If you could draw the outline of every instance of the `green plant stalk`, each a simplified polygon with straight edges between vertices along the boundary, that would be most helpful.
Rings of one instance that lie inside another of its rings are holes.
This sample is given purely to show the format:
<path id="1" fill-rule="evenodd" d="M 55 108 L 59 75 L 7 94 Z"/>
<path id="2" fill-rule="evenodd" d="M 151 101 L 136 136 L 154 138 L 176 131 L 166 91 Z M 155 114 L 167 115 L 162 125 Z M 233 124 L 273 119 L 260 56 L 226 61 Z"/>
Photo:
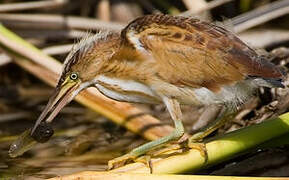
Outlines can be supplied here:
<path id="1" fill-rule="evenodd" d="M 218 137 L 206 143 L 206 146 L 208 154 L 208 161 L 206 165 L 204 162 L 204 157 L 201 156 L 198 150 L 192 149 L 187 152 L 169 157 L 164 159 L 158 160 L 152 162 L 153 173 L 174 173 L 193 172 L 198 170 L 224 161 L 234 157 L 241 153 L 243 153 L 247 150 L 250 150 L 251 148 L 255 148 L 259 145 L 272 139 L 284 135 L 289 132 L 289 113 L 286 113 L 278 117 L 268 120 L 259 124 L 250 126 Z M 149 168 L 140 163 L 133 163 L 111 171 L 112 172 L 148 173 L 150 172 Z"/>
<path id="2" fill-rule="evenodd" d="M 279 136 L 269 141 L 264 143 L 265 144 L 260 145 L 259 148 L 263 149 L 270 148 L 283 147 L 281 146 L 289 145 L 289 133 L 287 133 L 281 136 Z"/>

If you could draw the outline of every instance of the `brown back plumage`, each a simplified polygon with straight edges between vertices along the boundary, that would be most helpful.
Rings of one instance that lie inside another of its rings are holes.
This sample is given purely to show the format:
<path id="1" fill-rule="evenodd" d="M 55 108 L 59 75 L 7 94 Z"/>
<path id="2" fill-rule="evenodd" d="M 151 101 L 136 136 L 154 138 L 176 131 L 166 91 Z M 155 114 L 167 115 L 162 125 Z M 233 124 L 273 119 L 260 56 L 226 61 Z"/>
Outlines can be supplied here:
<path id="1" fill-rule="evenodd" d="M 171 83 L 179 86 L 206 87 L 212 90 L 218 90 L 221 85 L 230 84 L 249 77 L 256 77 L 272 79 L 279 79 L 283 77 L 281 71 L 275 66 L 261 57 L 252 49 L 245 44 L 232 33 L 221 27 L 195 19 L 177 16 L 163 15 L 160 14 L 156 15 L 149 15 L 138 18 L 132 22 L 121 31 L 122 45 L 124 48 L 130 47 L 140 54 L 149 53 L 157 62 L 157 72 L 158 77 Z"/>

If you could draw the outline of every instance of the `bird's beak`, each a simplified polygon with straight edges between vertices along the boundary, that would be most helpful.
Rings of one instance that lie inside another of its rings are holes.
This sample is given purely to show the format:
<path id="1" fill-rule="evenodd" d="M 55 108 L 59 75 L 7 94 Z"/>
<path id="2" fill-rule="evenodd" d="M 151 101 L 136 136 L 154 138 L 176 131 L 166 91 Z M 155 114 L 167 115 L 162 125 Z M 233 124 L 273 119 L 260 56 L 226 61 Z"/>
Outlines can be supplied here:
<path id="1" fill-rule="evenodd" d="M 78 94 L 80 85 L 80 80 L 76 81 L 73 81 L 68 77 L 60 86 L 56 87 L 51 97 L 50 98 L 48 103 L 43 111 L 37 120 L 31 132 L 32 137 L 35 130 L 42 122 L 49 123 L 51 122 L 63 107 L 67 104 Z"/>

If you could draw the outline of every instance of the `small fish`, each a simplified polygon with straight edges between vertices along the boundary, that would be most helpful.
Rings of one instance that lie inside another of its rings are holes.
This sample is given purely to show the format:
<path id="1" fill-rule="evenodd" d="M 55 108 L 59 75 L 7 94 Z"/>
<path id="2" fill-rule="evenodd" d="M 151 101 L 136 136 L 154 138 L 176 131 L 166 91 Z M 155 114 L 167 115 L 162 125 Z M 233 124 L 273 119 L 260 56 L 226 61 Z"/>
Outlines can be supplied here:
<path id="1" fill-rule="evenodd" d="M 43 143 L 47 142 L 54 133 L 53 129 L 52 128 L 49 123 L 43 122 L 35 129 L 35 130 L 33 134 L 31 136 L 31 129 L 29 129 L 23 132 L 18 138 L 18 139 L 11 144 L 10 148 L 8 153 L 10 157 L 14 158 L 20 156 L 24 153 L 32 148 L 37 142 L 42 143 Z"/>

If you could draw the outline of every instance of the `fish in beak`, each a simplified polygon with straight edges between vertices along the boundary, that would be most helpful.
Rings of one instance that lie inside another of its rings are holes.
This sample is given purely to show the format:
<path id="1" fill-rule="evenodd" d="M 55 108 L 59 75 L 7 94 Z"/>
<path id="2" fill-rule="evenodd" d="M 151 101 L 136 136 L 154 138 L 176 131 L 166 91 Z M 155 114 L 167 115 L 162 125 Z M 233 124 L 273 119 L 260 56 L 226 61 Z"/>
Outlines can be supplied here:
<path id="1" fill-rule="evenodd" d="M 55 89 L 48 103 L 43 111 L 37 120 L 34 126 L 31 131 L 31 137 L 35 139 L 37 142 L 41 142 L 42 143 L 48 141 L 52 134 L 48 132 L 47 124 L 50 124 L 55 117 L 66 104 L 67 104 L 78 94 L 80 85 L 80 80 L 76 81 L 70 80 L 69 76 L 62 84 L 55 88 Z"/>
<path id="2" fill-rule="evenodd" d="M 9 152 L 10 157 L 16 157 L 21 155 L 25 152 L 32 148 L 37 142 L 43 143 L 49 140 L 51 136 L 52 136 L 54 132 L 50 124 L 51 122 L 63 107 L 71 101 L 82 89 L 80 86 L 81 80 L 75 80 L 77 81 L 72 80 L 68 77 L 65 81 L 56 87 L 54 91 L 45 108 L 37 120 L 33 128 L 25 131 L 21 134 L 17 140 L 12 143 L 10 147 Z"/>

